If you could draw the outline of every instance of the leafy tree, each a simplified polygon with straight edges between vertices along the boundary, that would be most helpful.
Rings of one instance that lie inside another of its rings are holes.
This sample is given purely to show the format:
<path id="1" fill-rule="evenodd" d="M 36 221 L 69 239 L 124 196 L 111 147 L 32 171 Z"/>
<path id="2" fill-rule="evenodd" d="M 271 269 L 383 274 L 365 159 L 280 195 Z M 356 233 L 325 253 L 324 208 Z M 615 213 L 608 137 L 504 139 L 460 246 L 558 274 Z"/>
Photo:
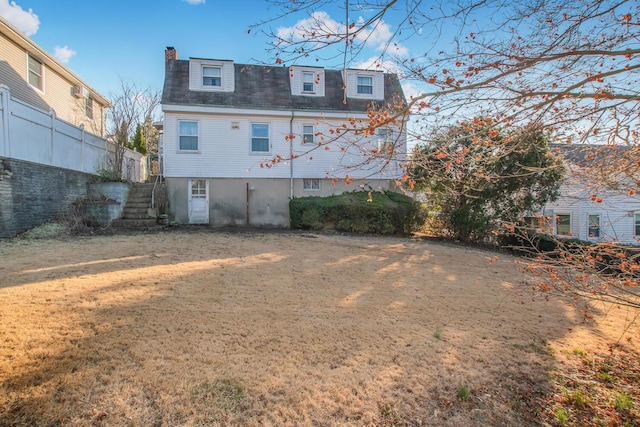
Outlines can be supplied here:
<path id="1" fill-rule="evenodd" d="M 513 223 L 525 213 L 539 209 L 547 202 L 557 197 L 564 170 L 562 162 L 551 153 L 543 133 L 539 128 L 526 128 L 515 132 L 505 133 L 492 128 L 486 120 L 478 119 L 471 122 L 448 128 L 429 142 L 416 146 L 410 161 L 410 175 L 416 183 L 416 189 L 425 192 L 431 208 L 444 214 L 449 229 L 456 238 L 466 241 L 483 239 L 490 229 L 495 229 L 499 223 Z"/>
<path id="2" fill-rule="evenodd" d="M 136 128 L 136 132 L 133 139 L 132 145 L 132 149 L 144 155 L 148 154 L 147 153 L 147 147 L 146 143 L 145 138 L 142 131 L 143 129 L 142 125 L 138 124 Z"/>

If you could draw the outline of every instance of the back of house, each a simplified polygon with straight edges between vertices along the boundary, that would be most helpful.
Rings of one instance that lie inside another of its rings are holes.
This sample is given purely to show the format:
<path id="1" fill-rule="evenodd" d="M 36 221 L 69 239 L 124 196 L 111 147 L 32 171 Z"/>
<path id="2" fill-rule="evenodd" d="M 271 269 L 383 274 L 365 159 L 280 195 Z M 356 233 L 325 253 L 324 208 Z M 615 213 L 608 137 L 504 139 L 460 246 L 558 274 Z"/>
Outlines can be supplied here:
<path id="1" fill-rule="evenodd" d="M 289 200 L 296 197 L 323 196 L 357 190 L 394 190 L 403 173 L 403 154 L 407 151 L 403 117 L 367 132 L 371 120 L 378 118 L 375 112 L 387 111 L 406 104 L 398 76 L 377 71 L 357 70 L 331 70 L 315 66 L 267 66 L 235 63 L 230 60 L 194 58 L 180 61 L 174 48 L 165 50 L 165 80 L 162 99 L 163 123 L 163 173 L 166 180 L 171 214 L 176 223 L 197 223 L 217 225 L 245 225 L 286 227 L 289 223 Z"/>

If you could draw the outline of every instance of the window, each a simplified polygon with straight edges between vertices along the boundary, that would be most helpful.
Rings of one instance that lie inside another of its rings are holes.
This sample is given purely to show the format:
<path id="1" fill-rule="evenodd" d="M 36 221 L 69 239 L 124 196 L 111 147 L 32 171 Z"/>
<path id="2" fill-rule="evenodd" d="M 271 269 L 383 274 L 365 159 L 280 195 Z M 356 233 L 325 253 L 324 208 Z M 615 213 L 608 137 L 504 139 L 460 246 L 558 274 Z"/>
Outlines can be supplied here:
<path id="1" fill-rule="evenodd" d="M 303 72 L 302 76 L 303 80 L 303 92 L 313 92 L 314 90 L 314 77 L 313 73 L 307 72 Z"/>
<path id="2" fill-rule="evenodd" d="M 588 215 L 588 237 L 591 238 L 596 238 L 600 237 L 600 215 L 598 214 L 592 214 Z"/>
<path id="3" fill-rule="evenodd" d="M 525 225 L 525 227 L 531 230 L 544 230 L 545 228 L 545 219 L 544 217 L 540 215 L 535 215 L 537 216 L 528 216 L 523 218 L 523 221 Z"/>
<path id="4" fill-rule="evenodd" d="M 378 148 L 379 152 L 383 153 L 387 153 L 391 149 L 393 134 L 393 130 L 386 128 L 377 128 L 378 142 Z"/>
<path id="5" fill-rule="evenodd" d="M 303 144 L 308 143 L 313 143 L 314 141 L 314 126 L 310 125 L 304 125 L 303 128 Z"/>
<path id="6" fill-rule="evenodd" d="M 179 151 L 198 151 L 198 122 L 188 121 L 179 121 Z"/>
<path id="7" fill-rule="evenodd" d="M 556 217 L 556 234 L 560 235 L 571 236 L 571 219 L 570 214 L 557 214 Z"/>
<path id="8" fill-rule="evenodd" d="M 89 96 L 87 96 L 84 100 L 85 116 L 90 119 L 94 119 L 93 112 L 93 99 Z"/>
<path id="9" fill-rule="evenodd" d="M 28 57 L 28 80 L 30 85 L 40 90 L 43 90 L 43 77 L 42 79 L 43 70 L 42 63 L 30 55 Z"/>
<path id="10" fill-rule="evenodd" d="M 635 236 L 640 236 L 640 213 L 636 213 L 635 216 Z"/>
<path id="11" fill-rule="evenodd" d="M 303 189 L 306 190 L 320 190 L 320 179 L 303 179 Z"/>
<path id="12" fill-rule="evenodd" d="M 251 152 L 269 152 L 270 145 L 269 142 L 269 124 L 251 124 Z"/>
<path id="13" fill-rule="evenodd" d="M 192 198 L 206 198 L 207 191 L 206 190 L 206 180 L 202 179 L 192 179 L 191 182 L 191 194 Z"/>
<path id="14" fill-rule="evenodd" d="M 357 93 L 360 94 L 366 94 L 368 95 L 373 94 L 373 77 L 369 76 L 358 76 L 357 79 Z"/>
<path id="15" fill-rule="evenodd" d="M 203 66 L 202 69 L 203 82 L 203 86 L 210 86 L 221 87 L 221 67 L 215 67 Z"/>

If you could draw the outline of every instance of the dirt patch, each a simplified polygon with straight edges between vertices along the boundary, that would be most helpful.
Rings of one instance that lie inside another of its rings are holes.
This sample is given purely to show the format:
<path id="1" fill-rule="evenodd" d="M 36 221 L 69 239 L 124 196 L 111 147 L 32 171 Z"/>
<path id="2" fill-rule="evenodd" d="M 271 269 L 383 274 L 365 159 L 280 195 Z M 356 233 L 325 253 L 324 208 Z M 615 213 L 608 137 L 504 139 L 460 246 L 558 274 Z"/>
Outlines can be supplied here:
<path id="1" fill-rule="evenodd" d="M 617 341 L 620 353 L 638 355 L 638 328 L 634 325 L 619 342 L 629 313 L 616 308 L 597 324 L 584 321 L 579 312 L 559 301 L 531 301 L 514 258 L 475 249 L 401 238 L 369 238 L 302 234 L 205 232 L 170 232 L 137 236 L 102 236 L 57 240 L 11 241 L 0 243 L 0 379 L 0 425 L 312 425 L 316 426 L 411 425 L 465 426 L 476 425 L 538 425 L 559 422 L 556 405 L 564 366 L 582 354 L 598 354 Z M 623 420 L 636 423 L 637 409 L 634 405 Z M 629 391 L 632 404 L 637 397 Z"/>

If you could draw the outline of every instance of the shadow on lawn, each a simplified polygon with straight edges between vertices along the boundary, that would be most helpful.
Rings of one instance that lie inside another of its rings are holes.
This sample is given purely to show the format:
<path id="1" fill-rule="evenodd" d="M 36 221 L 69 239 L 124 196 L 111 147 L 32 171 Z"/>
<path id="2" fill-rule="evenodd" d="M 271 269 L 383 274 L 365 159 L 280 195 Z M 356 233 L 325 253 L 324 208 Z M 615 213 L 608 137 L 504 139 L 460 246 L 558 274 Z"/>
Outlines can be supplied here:
<path id="1" fill-rule="evenodd" d="M 574 324 L 567 317 L 566 307 L 552 302 L 522 303 L 511 287 L 516 268 L 509 259 L 491 263 L 486 252 L 444 245 L 433 246 L 405 239 L 307 238 L 297 235 L 238 236 L 215 233 L 192 237 L 170 235 L 83 240 L 74 263 L 44 259 L 43 266 L 9 272 L 9 282 L 2 293 L 27 292 L 17 285 L 46 286 L 48 293 L 24 303 L 53 309 L 48 320 L 26 312 L 21 324 L 7 325 L 16 330 L 43 327 L 51 332 L 40 338 L 0 348 L 0 365 L 6 376 L 0 389 L 0 424 L 7 425 L 127 425 L 225 424 L 234 425 L 296 424 L 393 425 L 538 425 L 554 361 L 546 342 L 560 338 Z M 104 250 L 83 250 L 96 243 L 104 245 Z M 126 250 L 106 245 L 126 242 Z"/>

